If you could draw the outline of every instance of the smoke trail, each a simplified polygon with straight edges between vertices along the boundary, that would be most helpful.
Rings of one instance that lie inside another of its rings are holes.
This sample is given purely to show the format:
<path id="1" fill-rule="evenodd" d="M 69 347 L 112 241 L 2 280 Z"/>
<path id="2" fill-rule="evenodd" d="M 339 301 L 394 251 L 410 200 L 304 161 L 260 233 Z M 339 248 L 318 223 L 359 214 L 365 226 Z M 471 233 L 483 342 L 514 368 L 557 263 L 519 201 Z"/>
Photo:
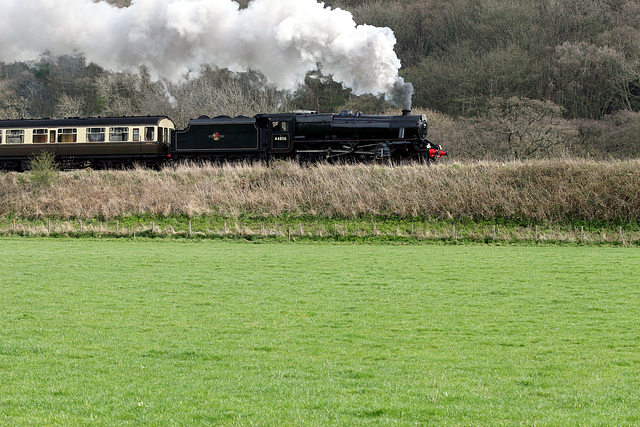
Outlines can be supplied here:
<path id="1" fill-rule="evenodd" d="M 364 93 L 383 94 L 392 103 L 409 108 L 413 87 L 397 75 L 401 65 L 394 51 L 395 37 L 390 29 L 356 24 L 348 11 L 327 8 L 315 0 L 253 0 L 244 10 L 233 0 L 133 0 L 129 8 L 118 8 L 103 1 L 79 0 L 4 0 L 0 23 L 3 33 L 0 39 L 0 61 L 21 61 L 35 59 L 46 50 L 57 56 L 75 51 L 84 53 L 88 60 L 105 68 L 118 71 L 136 71 L 142 64 L 147 67 L 154 78 L 162 77 L 174 82 L 196 75 L 204 63 L 234 71 L 259 70 L 280 89 L 292 90 L 303 84 L 306 73 L 319 68 L 359 95 Z"/>

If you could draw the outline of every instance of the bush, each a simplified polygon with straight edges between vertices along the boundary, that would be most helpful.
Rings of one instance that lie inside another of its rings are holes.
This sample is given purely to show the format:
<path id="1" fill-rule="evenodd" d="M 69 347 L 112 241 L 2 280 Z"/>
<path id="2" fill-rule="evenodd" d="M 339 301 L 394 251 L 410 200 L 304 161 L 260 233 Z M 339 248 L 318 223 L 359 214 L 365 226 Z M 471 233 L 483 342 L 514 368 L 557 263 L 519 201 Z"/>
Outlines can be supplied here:
<path id="1" fill-rule="evenodd" d="M 631 111 L 621 111 L 608 116 L 601 120 L 588 120 L 584 119 L 575 121 L 575 125 L 579 133 L 579 150 L 576 154 L 597 158 L 616 158 L 621 159 L 637 157 L 640 147 L 640 113 Z"/>
<path id="2" fill-rule="evenodd" d="M 56 182 L 59 175 L 59 165 L 55 160 L 55 155 L 49 151 L 43 151 L 32 157 L 30 161 L 30 182 L 37 187 L 49 187 Z"/>
<path id="3" fill-rule="evenodd" d="M 447 126 L 450 142 L 442 143 L 445 148 L 455 152 L 455 159 L 502 160 L 519 160 L 557 157 L 568 154 L 578 132 L 569 121 L 562 119 L 563 108 L 550 101 L 541 101 L 524 98 L 512 97 L 507 99 L 503 98 L 493 98 L 488 103 L 486 111 L 474 118 L 459 118 Z M 441 134 L 441 131 L 436 131 L 431 134 Z"/>

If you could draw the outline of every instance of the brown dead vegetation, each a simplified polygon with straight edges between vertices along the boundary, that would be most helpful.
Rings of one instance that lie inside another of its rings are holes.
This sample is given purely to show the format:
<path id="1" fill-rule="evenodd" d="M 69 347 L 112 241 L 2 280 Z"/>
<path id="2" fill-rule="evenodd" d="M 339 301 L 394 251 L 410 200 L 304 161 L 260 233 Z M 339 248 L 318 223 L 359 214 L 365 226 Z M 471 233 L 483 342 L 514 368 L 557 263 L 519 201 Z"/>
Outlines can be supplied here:
<path id="1" fill-rule="evenodd" d="M 521 162 L 444 163 L 436 166 L 414 165 L 320 165 L 301 167 L 294 163 L 280 162 L 267 166 L 262 164 L 214 165 L 168 167 L 160 171 L 141 169 L 122 171 L 104 171 L 84 170 L 60 173 L 56 180 L 44 184 L 33 180 L 32 174 L 0 173 L 0 217 L 104 219 L 141 215 L 164 216 L 217 216 L 232 217 L 314 216 L 328 218 L 350 218 L 372 216 L 488 221 L 570 222 L 577 221 L 635 223 L 640 217 L 640 160 L 602 162 L 559 159 Z"/>

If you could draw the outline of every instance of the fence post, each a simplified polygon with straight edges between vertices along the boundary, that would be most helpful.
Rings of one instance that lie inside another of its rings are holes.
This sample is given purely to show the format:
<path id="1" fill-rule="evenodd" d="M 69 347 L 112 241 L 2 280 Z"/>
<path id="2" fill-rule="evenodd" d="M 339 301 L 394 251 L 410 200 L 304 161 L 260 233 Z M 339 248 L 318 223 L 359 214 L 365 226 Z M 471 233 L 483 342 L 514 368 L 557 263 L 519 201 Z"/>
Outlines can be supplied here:
<path id="1" fill-rule="evenodd" d="M 619 227 L 620 244 L 623 245 L 624 245 L 624 241 L 623 237 L 622 226 Z"/>
<path id="2" fill-rule="evenodd" d="M 51 220 L 49 219 L 48 218 L 47 234 L 47 236 L 50 236 L 51 226 Z"/>
<path id="3" fill-rule="evenodd" d="M 583 244 L 584 242 L 584 226 L 581 226 L 581 229 L 580 240 Z"/>
<path id="4" fill-rule="evenodd" d="M 80 234 L 84 233 L 83 232 L 83 224 L 81 219 L 79 220 L 80 228 Z"/>
<path id="5" fill-rule="evenodd" d="M 456 241 L 457 241 L 457 238 L 456 227 L 454 223 L 453 228 L 453 240 Z"/>
<path id="6" fill-rule="evenodd" d="M 538 239 L 539 233 L 538 225 L 536 225 L 535 228 L 535 240 L 537 243 Z"/>

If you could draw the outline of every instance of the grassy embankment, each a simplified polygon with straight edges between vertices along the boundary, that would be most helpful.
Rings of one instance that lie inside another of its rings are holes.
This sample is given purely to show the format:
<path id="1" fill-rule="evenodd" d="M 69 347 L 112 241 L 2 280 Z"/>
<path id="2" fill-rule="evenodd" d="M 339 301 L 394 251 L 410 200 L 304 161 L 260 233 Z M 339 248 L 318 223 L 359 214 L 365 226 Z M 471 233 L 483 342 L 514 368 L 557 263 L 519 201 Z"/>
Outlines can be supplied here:
<path id="1" fill-rule="evenodd" d="M 366 165 L 342 166 L 320 165 L 304 168 L 285 162 L 273 164 L 165 168 L 161 170 L 97 171 L 85 170 L 60 173 L 44 180 L 32 174 L 4 173 L 0 175 L 0 230 L 5 233 L 66 235 L 78 233 L 128 235 L 188 235 L 190 223 L 192 235 L 206 236 L 298 238 L 466 239 L 475 241 L 518 240 L 633 242 L 640 239 L 638 223 L 640 216 L 640 161 L 599 162 L 579 160 L 549 160 L 543 161 L 500 163 L 452 163 L 429 167 L 418 165 L 400 166 Z"/>
<path id="2" fill-rule="evenodd" d="M 0 423 L 8 425 L 295 425 L 429 424 L 476 425 L 632 425 L 640 423 L 639 360 L 637 349 L 640 262 L 637 249 L 586 247 L 547 247 L 322 245 L 246 245 L 206 241 L 139 241 L 115 239 L 1 239 L 0 247 L 4 273 L 0 277 L 0 321 Z"/>

